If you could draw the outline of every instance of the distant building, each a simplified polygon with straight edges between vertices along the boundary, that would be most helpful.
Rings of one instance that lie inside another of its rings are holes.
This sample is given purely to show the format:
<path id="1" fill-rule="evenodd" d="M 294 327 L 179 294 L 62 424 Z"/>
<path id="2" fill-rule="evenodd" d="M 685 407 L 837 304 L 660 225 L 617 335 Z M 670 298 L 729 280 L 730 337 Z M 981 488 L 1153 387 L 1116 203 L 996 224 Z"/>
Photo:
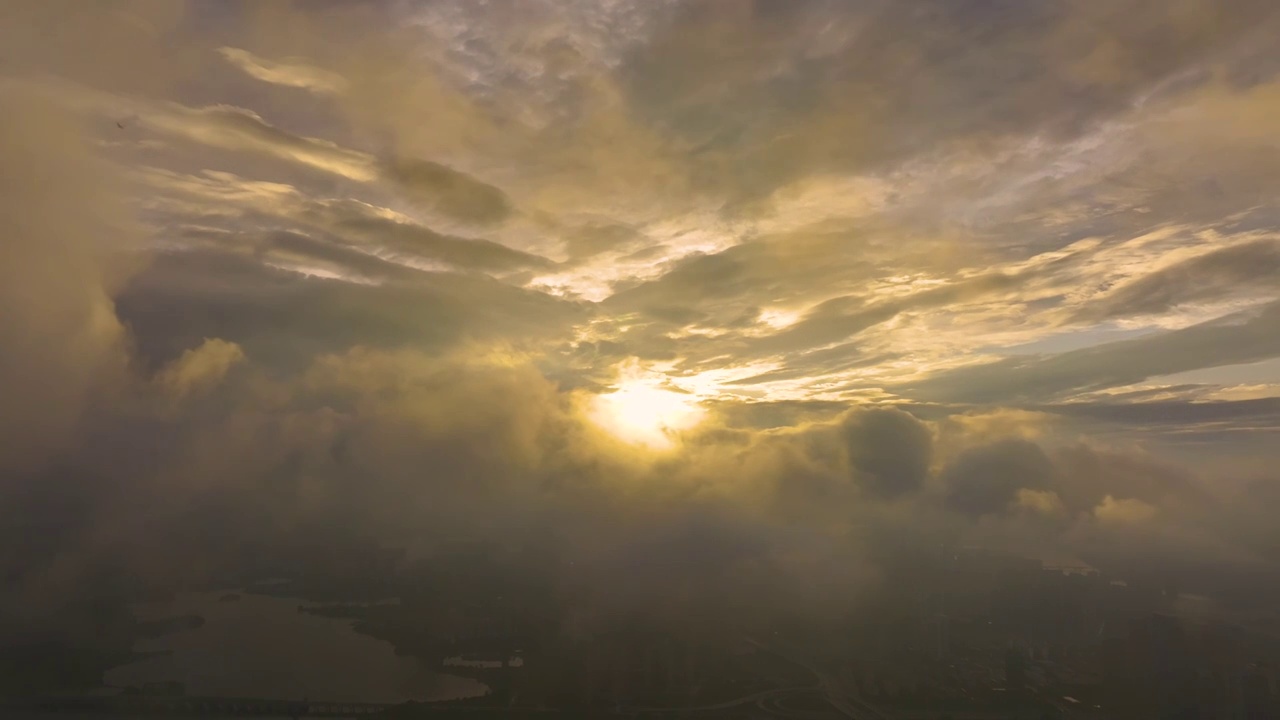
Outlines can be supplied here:
<path id="1" fill-rule="evenodd" d="M 1280 712 L 1280 705 L 1273 694 L 1268 677 L 1256 666 L 1250 666 L 1229 675 L 1227 691 L 1227 719 L 1232 720 L 1271 720 L 1277 717 Z"/>
<path id="2" fill-rule="evenodd" d="M 1024 693 L 1028 689 L 1027 658 L 1021 649 L 1011 646 L 1005 652 L 1005 684 L 1009 693 L 1014 694 Z"/>
<path id="3" fill-rule="evenodd" d="M 945 615 L 938 615 L 935 619 L 935 655 L 937 660 L 942 660 L 948 657 L 950 653 L 950 637 L 949 618 Z"/>
<path id="4" fill-rule="evenodd" d="M 185 686 L 182 682 L 174 681 L 158 681 L 156 682 L 147 682 L 142 687 L 140 692 L 144 695 L 155 696 L 181 696 L 185 694 Z"/>

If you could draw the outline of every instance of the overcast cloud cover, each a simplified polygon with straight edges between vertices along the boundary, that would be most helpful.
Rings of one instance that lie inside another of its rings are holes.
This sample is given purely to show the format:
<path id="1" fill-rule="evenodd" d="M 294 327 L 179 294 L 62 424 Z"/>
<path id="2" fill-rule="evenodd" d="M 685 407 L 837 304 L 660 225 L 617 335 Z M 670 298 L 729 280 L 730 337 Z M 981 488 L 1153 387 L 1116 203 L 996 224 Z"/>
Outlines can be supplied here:
<path id="1" fill-rule="evenodd" d="M 0 468 L 8 613 L 38 612 L 108 562 L 144 577 L 198 576 L 248 548 L 271 548 L 323 527 L 410 548 L 448 537 L 515 543 L 553 533 L 574 560 L 564 579 L 621 602 L 713 602 L 722 588 L 749 588 L 765 602 L 782 577 L 792 590 L 776 601 L 817 606 L 873 592 L 898 549 L 952 543 L 1019 550 L 1057 561 L 1275 570 L 1280 540 L 1280 334 L 1280 7 L 1270 0 L 683 2 L 672 0 L 282 3 L 4 2 L 0 12 Z M 592 420 L 597 396 L 628 387 L 665 388 L 701 417 L 649 448 Z"/>

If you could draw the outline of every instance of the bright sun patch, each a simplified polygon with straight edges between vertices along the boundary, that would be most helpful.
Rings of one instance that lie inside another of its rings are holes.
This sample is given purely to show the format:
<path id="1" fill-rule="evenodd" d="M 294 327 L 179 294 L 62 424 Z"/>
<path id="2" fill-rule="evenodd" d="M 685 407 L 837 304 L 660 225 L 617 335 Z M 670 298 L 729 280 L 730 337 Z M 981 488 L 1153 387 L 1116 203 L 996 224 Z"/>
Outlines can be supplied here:
<path id="1" fill-rule="evenodd" d="M 704 412 L 693 395 L 665 390 L 653 379 L 632 378 L 622 381 L 615 392 L 599 395 L 593 398 L 588 413 L 592 420 L 617 437 L 627 442 L 655 449 L 671 448 L 676 433 L 694 426 L 702 419 Z"/>

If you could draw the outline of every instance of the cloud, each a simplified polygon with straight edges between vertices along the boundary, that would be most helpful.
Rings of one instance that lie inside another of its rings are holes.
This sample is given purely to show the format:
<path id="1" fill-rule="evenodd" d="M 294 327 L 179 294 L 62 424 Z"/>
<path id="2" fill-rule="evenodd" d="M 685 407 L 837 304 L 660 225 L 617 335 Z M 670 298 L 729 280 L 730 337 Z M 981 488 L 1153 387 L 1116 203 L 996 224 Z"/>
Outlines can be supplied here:
<path id="1" fill-rule="evenodd" d="M 142 355 L 164 362 L 214 336 L 236 343 L 261 362 L 295 368 L 313 356 L 357 345 L 443 350 L 469 341 L 519 345 L 543 342 L 564 332 L 585 315 L 582 306 L 515 288 L 485 277 L 438 273 L 421 282 L 355 283 L 310 279 L 295 272 L 261 265 L 252 259 L 232 254 L 193 251 L 161 254 L 121 292 L 117 299 L 120 316 L 134 329 Z"/>
<path id="2" fill-rule="evenodd" d="M 343 92 L 347 84 L 343 78 L 336 74 L 301 62 L 273 61 L 258 57 L 243 49 L 225 46 L 218 49 L 219 53 L 230 63 L 250 76 L 262 82 L 302 89 L 321 94 L 334 94 Z"/>
<path id="3" fill-rule="evenodd" d="M 0 466 L 7 472 L 30 469 L 70 442 L 85 405 L 96 392 L 125 370 L 127 337 L 114 312 L 112 295 L 136 258 L 138 232 L 115 193 L 110 167 L 94 158 L 73 119 L 38 96 L 0 88 L 0 150 L 7 159 L 0 172 L 0 261 L 0 342 L 6 349 L 0 361 L 0 393 L 5 399 L 0 410 L 0 437 L 4 437 Z"/>
<path id="4" fill-rule="evenodd" d="M 383 168 L 384 175 L 415 197 L 426 201 L 430 207 L 459 220 L 483 224 L 498 222 L 507 219 L 513 212 L 510 201 L 501 190 L 441 164 L 429 161 L 394 159 Z"/>
<path id="5" fill-rule="evenodd" d="M 271 123 L 252 110 L 225 104 L 193 107 L 173 102 L 147 102 L 73 86 L 60 86 L 54 93 L 70 104 L 101 113 L 132 113 L 130 119 L 151 130 L 217 148 L 263 155 L 361 183 L 383 182 L 432 211 L 464 223 L 492 224 L 507 219 L 514 212 L 510 200 L 500 189 L 441 163 L 396 155 L 383 158 L 324 139 L 294 134 Z"/>
<path id="6" fill-rule="evenodd" d="M 857 227 L 814 227 L 748 239 L 716 253 L 697 253 L 671 263 L 658 278 L 629 287 L 623 285 L 607 302 L 620 311 L 640 311 L 659 306 L 696 307 L 715 311 L 718 316 L 735 316 L 745 309 L 758 307 L 761 303 L 804 306 L 824 298 L 820 294 L 869 277 L 879 256 L 875 244 L 864 241 Z M 858 251 L 847 255 L 838 251 L 841 247 Z"/>
<path id="7" fill-rule="evenodd" d="M 1234 422 L 1253 430 L 1280 426 L 1280 399 L 1275 396 L 1240 400 L 1155 399 L 1144 401 L 1139 398 L 1125 398 L 1120 401 L 1073 402 L 1054 406 L 1044 406 L 1044 410 L 1063 415 L 1151 430 L 1163 428 L 1186 432 L 1200 427 L 1213 428 L 1230 427 Z M 1168 392 L 1177 388 L 1162 388 L 1151 392 Z"/>
<path id="8" fill-rule="evenodd" d="M 210 338 L 196 348 L 186 351 L 158 374 L 154 380 L 170 398 L 179 401 L 192 394 L 208 390 L 222 380 L 232 367 L 244 361 L 245 357 L 243 350 L 237 345 L 218 338 Z"/>
<path id="9" fill-rule="evenodd" d="M 960 281 L 953 284 L 907 295 L 901 298 L 882 301 L 857 297 L 842 297 L 827 301 L 814 308 L 799 322 L 777 333 L 751 342 L 752 349 L 758 352 L 775 352 L 789 349 L 819 347 L 856 336 L 864 330 L 892 319 L 901 313 L 956 303 L 979 295 L 994 293 L 1016 286 L 1018 278 L 997 273 Z"/>
<path id="10" fill-rule="evenodd" d="M 1065 512 L 1062 502 L 1055 492 L 1046 490 L 1035 490 L 1024 488 L 1020 488 L 1017 493 L 1015 503 L 1017 507 L 1027 509 L 1039 514 L 1050 515 L 1059 515 Z"/>
<path id="11" fill-rule="evenodd" d="M 617 224 L 590 224 L 570 231 L 567 235 L 565 242 L 571 260 L 583 260 L 604 253 L 624 248 L 634 247 L 642 239 L 642 235 L 633 228 Z"/>
<path id="12" fill-rule="evenodd" d="M 722 365 L 727 356 L 744 363 L 768 358 L 778 360 L 781 366 L 761 375 L 742 375 L 738 383 L 760 383 L 831 373 L 845 373 L 897 356 L 895 350 L 873 342 L 860 342 L 869 331 L 907 314 L 949 309 L 957 305 L 995 301 L 1015 293 L 1028 280 L 1019 273 L 992 272 L 925 283 L 879 284 L 855 294 L 833 296 L 838 288 L 875 277 L 879 243 L 869 244 L 852 228 L 843 232 L 813 230 L 751 240 L 713 255 L 697 255 L 677 261 L 662 277 L 621 290 L 602 303 L 628 327 L 628 351 L 638 355 L 674 339 L 674 349 L 656 357 L 682 356 L 687 368 Z M 762 307 L 793 308 L 786 323 L 771 323 Z M 679 332 L 691 324 L 714 332 L 705 336 L 681 337 Z M 866 248 L 866 252 L 839 254 L 841 249 Z"/>
<path id="13" fill-rule="evenodd" d="M 1023 440 L 1009 439 L 971 449 L 958 457 L 942 473 L 941 480 L 946 488 L 946 503 L 959 512 L 974 516 L 1005 511 L 1011 503 L 1024 497 L 1023 491 L 1042 491 L 1054 484 L 1055 469 L 1051 461 L 1038 445 Z"/>
<path id="14" fill-rule="evenodd" d="M 1280 306 L 1273 303 L 1253 312 L 1243 312 L 1177 330 L 1042 357 L 1022 358 L 1014 357 L 974 366 L 945 371 L 901 389 L 915 396 L 928 399 L 985 403 L 1055 398 L 1071 393 L 1127 385 L 1152 377 L 1201 368 L 1252 362 L 1280 355 L 1280 343 L 1276 331 L 1280 324 Z"/>
<path id="15" fill-rule="evenodd" d="M 574 590 L 563 611 L 587 628 L 627 613 L 660 622 L 713 612 L 743 619 L 794 613 L 835 616 L 877 592 L 899 557 L 898 544 L 980 538 L 989 546 L 1068 555 L 1085 553 L 1100 567 L 1127 557 L 1175 558 L 1190 547 L 1200 553 L 1213 536 L 1230 558 L 1230 516 L 1157 467 L 1123 456 L 1029 442 L 994 424 L 967 441 L 939 468 L 933 463 L 935 426 L 896 409 L 863 408 L 770 430 L 705 427 L 691 433 L 682 452 L 660 462 L 640 462 L 611 443 L 577 410 L 572 393 L 559 389 L 525 358 L 472 346 L 451 351 L 363 348 L 318 355 L 296 372 L 278 373 L 224 340 L 208 340 L 158 373 L 178 387 L 201 384 L 208 401 L 179 403 L 153 418 L 142 405 L 88 429 L 98 439 L 77 448 L 77 459 L 120 475 L 103 479 L 120 499 L 96 504 L 86 522 L 96 552 L 123 557 L 140 571 L 202 573 L 234 558 L 235 547 L 282 554 L 299 538 L 338 529 L 393 545 L 435 548 L 439 537 L 466 538 L 502 547 L 527 543 L 551 527 L 559 565 L 524 568 Z M 102 461 L 125 446 L 149 458 L 139 471 Z M 1123 549 L 1109 554 L 1104 542 L 1116 532 L 1140 535 Z M 132 499 L 148 497 L 148 521 L 140 527 Z M 155 533 L 183 541 L 154 547 Z M 1170 518 L 1156 535 L 1149 534 L 1156 518 Z"/>
<path id="16" fill-rule="evenodd" d="M 847 414 L 840 429 L 846 440 L 851 464 L 856 471 L 861 485 L 876 496 L 893 497 L 919 490 L 926 482 L 931 462 L 932 440 L 930 432 L 922 423 L 907 413 L 892 409 L 874 409 Z"/>
<path id="17" fill-rule="evenodd" d="M 393 219 L 377 213 L 371 208 L 355 204 L 323 203 L 312 203 L 301 212 L 302 218 L 318 223 L 320 228 L 339 235 L 356 239 L 371 245 L 384 247 L 394 254 L 421 255 L 437 259 L 459 268 L 493 272 L 529 268 L 548 268 L 552 264 L 542 257 L 510 248 L 489 240 L 460 238 L 441 234 L 419 224 L 399 218 Z"/>
<path id="18" fill-rule="evenodd" d="M 1261 240 L 1214 250 L 1142 276 L 1082 308 L 1073 318 L 1077 321 L 1096 321 L 1164 312 L 1185 303 L 1215 299 L 1232 294 L 1243 293 L 1260 286 L 1270 286 L 1280 271 L 1280 244 L 1273 240 Z"/>
<path id="19" fill-rule="evenodd" d="M 732 12 L 685 6 L 658 27 L 646 53 L 636 56 L 628 70 L 628 89 L 651 119 L 700 148 L 708 183 L 750 195 L 765 194 L 780 182 L 814 171 L 836 171 L 888 163 L 916 153 L 920 147 L 956 147 L 1011 135 L 1071 138 L 1126 109 L 1134 97 L 1158 83 L 1221 55 L 1276 19 L 1264 2 L 1221 4 L 1200 0 L 1157 8 L 1138 2 L 1113 3 L 1104 10 L 1073 6 L 935 2 L 839 7 L 825 5 L 741 6 Z"/>
<path id="20" fill-rule="evenodd" d="M 152 168 L 138 173 L 141 181 L 159 193 L 152 207 L 181 222 L 193 215 L 200 216 L 201 228 L 217 227 L 229 238 L 252 238 L 265 234 L 260 231 L 245 231 L 246 221 L 286 228 L 284 235 L 264 233 L 276 244 L 291 244 L 290 249 L 320 256 L 324 262 L 348 265 L 363 276 L 397 275 L 404 268 L 433 271 L 449 270 L 501 273 L 524 269 L 545 269 L 553 265 L 545 258 L 481 238 L 465 238 L 440 233 L 406 215 L 388 208 L 350 198 L 314 197 L 289 184 L 252 181 L 228 172 L 205 171 L 199 175 L 185 175 Z M 216 243 L 203 243 L 206 249 L 216 248 Z"/>
<path id="21" fill-rule="evenodd" d="M 130 3 L 73 13 L 63 4 L 2 9 L 0 85 L 4 242 L 0 256 L 0 394 L 15 399 L 0 410 L 7 543 L 40 541 L 17 575 L 31 601 L 72 596 L 94 568 L 126 568 L 134 577 L 198 581 L 263 558 L 326 562 L 307 546 L 375 541 L 430 556 L 454 539 L 546 550 L 554 560 L 510 562 L 567 591 L 566 628 L 646 614 L 660 618 L 846 613 L 932 549 L 964 544 L 1084 558 L 1098 566 L 1275 563 L 1280 544 L 1260 511 L 1274 495 L 1274 398 L 1224 401 L 1222 383 L 1161 377 L 1280 356 L 1275 193 L 1275 6 L 1262 0 L 1084 3 L 875 2 L 865 3 L 518 3 L 499 14 L 466 3 L 218 6 Z M 612 438 L 582 411 L 625 362 L 637 363 L 708 412 L 666 452 L 650 454 Z M 150 264 L 126 263 L 146 237 Z"/>
<path id="22" fill-rule="evenodd" d="M 221 105 L 193 108 L 173 103 L 168 103 L 153 109 L 143 108 L 138 117 L 141 122 L 160 131 L 192 141 L 230 150 L 257 152 L 283 160 L 294 162 L 356 181 L 369 182 L 379 177 L 373 155 L 342 147 L 328 140 L 295 135 L 270 124 L 255 112 L 233 106 Z"/>
<path id="23" fill-rule="evenodd" d="M 1148 522 L 1155 518 L 1157 511 L 1153 506 L 1133 498 L 1117 499 L 1108 494 L 1094 510 L 1094 516 L 1101 522 L 1105 524 L 1135 524 Z"/>
<path id="24" fill-rule="evenodd" d="M 115 91 L 130 93 L 165 92 L 201 68 L 203 49 L 194 44 L 172 42 L 187 16 L 188 3 L 162 0 L 127 0 L 88 8 L 73 0 L 51 0 L 37 4 L 7 5 L 0 9 L 0 46 L 5 47 L 3 71 L 6 75 L 59 75 Z"/>

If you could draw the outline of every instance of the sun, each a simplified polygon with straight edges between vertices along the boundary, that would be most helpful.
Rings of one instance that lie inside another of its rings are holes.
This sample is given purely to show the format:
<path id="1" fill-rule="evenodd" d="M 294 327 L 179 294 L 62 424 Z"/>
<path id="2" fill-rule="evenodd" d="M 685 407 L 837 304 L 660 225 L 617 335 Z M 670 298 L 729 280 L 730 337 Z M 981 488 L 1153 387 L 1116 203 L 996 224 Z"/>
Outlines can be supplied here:
<path id="1" fill-rule="evenodd" d="M 621 440 L 653 449 L 667 449 L 673 446 L 675 435 L 680 431 L 693 427 L 702 419 L 704 412 L 692 395 L 664 389 L 654 380 L 637 378 L 622 381 L 615 392 L 594 396 L 588 414 L 594 422 Z"/>

